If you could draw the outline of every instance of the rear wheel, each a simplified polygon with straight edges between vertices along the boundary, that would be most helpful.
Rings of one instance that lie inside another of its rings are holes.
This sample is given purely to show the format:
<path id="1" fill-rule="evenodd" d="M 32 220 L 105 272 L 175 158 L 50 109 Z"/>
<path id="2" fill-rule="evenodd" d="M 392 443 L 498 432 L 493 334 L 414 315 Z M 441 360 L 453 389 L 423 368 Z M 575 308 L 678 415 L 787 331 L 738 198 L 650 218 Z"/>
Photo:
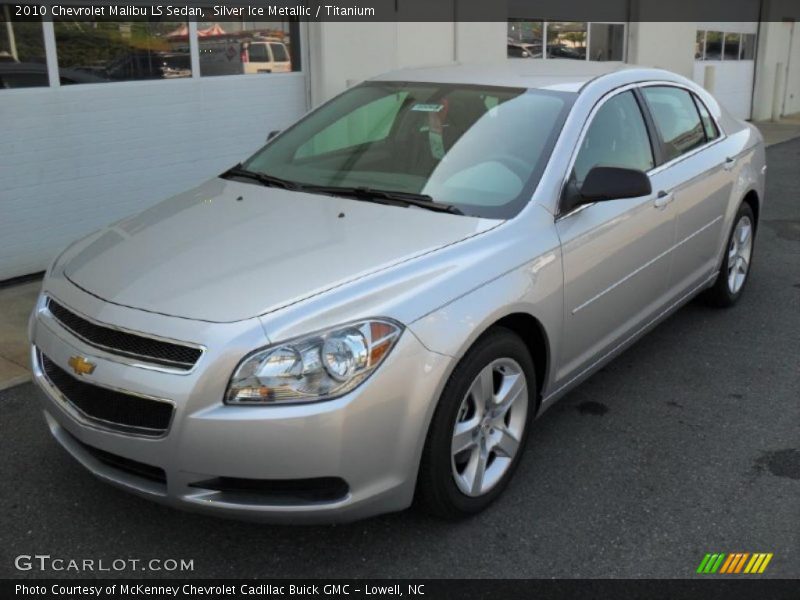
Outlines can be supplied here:
<path id="1" fill-rule="evenodd" d="M 719 275 L 713 286 L 705 293 L 704 297 L 710 305 L 720 307 L 729 307 L 736 303 L 741 296 L 748 279 L 753 251 L 755 228 L 755 219 L 751 208 L 747 203 L 743 203 L 736 216 L 729 236 L 725 254 Z"/>
<path id="2" fill-rule="evenodd" d="M 423 454 L 417 488 L 417 498 L 428 511 L 446 518 L 462 518 L 483 510 L 501 494 L 519 463 L 536 406 L 534 365 L 526 346 L 516 334 L 504 328 L 495 328 L 486 333 L 459 363 L 446 386 L 432 421 Z"/>

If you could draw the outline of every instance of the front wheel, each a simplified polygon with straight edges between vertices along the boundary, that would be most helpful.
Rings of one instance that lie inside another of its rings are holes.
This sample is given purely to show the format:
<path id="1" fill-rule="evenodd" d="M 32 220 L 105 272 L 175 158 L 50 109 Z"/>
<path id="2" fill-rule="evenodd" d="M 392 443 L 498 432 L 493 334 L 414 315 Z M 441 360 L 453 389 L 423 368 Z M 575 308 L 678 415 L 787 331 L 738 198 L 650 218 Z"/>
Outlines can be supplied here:
<path id="1" fill-rule="evenodd" d="M 424 507 L 434 514 L 447 518 L 462 518 L 483 510 L 501 494 L 518 465 L 536 407 L 536 390 L 534 365 L 526 346 L 516 334 L 504 328 L 494 328 L 480 338 L 455 369 L 444 390 L 431 424 L 423 454 L 417 486 L 417 498 Z"/>
<path id="2" fill-rule="evenodd" d="M 747 203 L 743 203 L 740 207 L 734 220 L 733 226 L 729 236 L 725 254 L 719 275 L 713 286 L 704 295 L 709 304 L 719 307 L 729 307 L 736 303 L 741 296 L 749 275 L 752 257 L 755 231 L 755 219 L 751 208 Z"/>

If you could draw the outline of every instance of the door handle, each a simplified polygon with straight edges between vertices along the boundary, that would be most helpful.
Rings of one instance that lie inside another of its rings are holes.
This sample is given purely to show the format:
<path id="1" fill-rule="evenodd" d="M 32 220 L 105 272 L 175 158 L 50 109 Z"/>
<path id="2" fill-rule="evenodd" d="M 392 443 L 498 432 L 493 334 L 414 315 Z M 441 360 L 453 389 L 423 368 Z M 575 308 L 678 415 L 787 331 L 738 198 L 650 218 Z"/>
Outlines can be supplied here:
<path id="1" fill-rule="evenodd" d="M 674 197 L 673 193 L 669 193 L 662 190 L 658 192 L 657 196 L 654 202 L 654 206 L 659 210 L 663 210 L 673 201 Z"/>
<path id="2" fill-rule="evenodd" d="M 723 167 L 724 169 L 729 171 L 730 170 L 735 166 L 736 162 L 736 158 L 732 157 L 726 157 Z"/>

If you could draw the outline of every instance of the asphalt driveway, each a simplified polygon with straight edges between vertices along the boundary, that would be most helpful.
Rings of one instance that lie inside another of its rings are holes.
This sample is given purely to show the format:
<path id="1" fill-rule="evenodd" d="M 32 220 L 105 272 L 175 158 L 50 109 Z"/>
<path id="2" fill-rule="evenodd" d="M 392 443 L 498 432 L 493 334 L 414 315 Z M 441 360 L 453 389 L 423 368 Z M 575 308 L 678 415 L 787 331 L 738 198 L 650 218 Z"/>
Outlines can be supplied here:
<path id="1" fill-rule="evenodd" d="M 752 278 L 740 305 L 723 312 L 693 302 L 572 393 L 537 422 L 522 465 L 505 496 L 487 512 L 465 523 L 444 523 L 410 511 L 354 524 L 324 527 L 275 527 L 228 521 L 177 512 L 120 492 L 94 479 L 50 439 L 40 413 L 34 387 L 30 383 L 0 393 L 0 577 L 78 575 L 73 573 L 16 572 L 13 558 L 21 554 L 43 554 L 70 559 L 159 558 L 193 559 L 194 577 L 692 577 L 705 552 L 771 552 L 775 555 L 764 576 L 800 578 L 800 139 L 770 147 L 767 203 L 761 220 Z M 165 576 L 169 573 L 128 571 L 116 575 Z"/>

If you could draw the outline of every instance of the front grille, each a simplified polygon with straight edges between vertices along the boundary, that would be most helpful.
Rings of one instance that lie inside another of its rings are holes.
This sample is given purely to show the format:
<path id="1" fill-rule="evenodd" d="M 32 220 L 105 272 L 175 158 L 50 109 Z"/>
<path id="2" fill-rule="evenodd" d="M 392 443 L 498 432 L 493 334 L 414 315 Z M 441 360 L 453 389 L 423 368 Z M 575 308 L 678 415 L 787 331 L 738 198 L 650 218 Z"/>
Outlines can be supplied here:
<path id="1" fill-rule="evenodd" d="M 138 433 L 142 435 L 160 436 L 168 430 L 174 409 L 172 403 L 142 397 L 94 385 L 77 379 L 51 361 L 48 357 L 40 353 L 40 359 L 43 372 L 52 385 L 59 390 L 68 403 L 90 420 L 96 421 L 109 428 L 131 433 Z"/>
<path id="2" fill-rule="evenodd" d="M 86 444 L 71 435 L 70 437 L 88 453 L 102 463 L 120 471 L 140 477 L 156 483 L 166 484 L 166 475 L 163 469 L 113 454 Z"/>
<path id="3" fill-rule="evenodd" d="M 59 323 L 78 337 L 90 344 L 113 354 L 136 358 L 142 361 L 189 371 L 203 353 L 200 349 L 155 339 L 96 324 L 74 313 L 51 298 L 47 298 L 47 309 Z"/>

